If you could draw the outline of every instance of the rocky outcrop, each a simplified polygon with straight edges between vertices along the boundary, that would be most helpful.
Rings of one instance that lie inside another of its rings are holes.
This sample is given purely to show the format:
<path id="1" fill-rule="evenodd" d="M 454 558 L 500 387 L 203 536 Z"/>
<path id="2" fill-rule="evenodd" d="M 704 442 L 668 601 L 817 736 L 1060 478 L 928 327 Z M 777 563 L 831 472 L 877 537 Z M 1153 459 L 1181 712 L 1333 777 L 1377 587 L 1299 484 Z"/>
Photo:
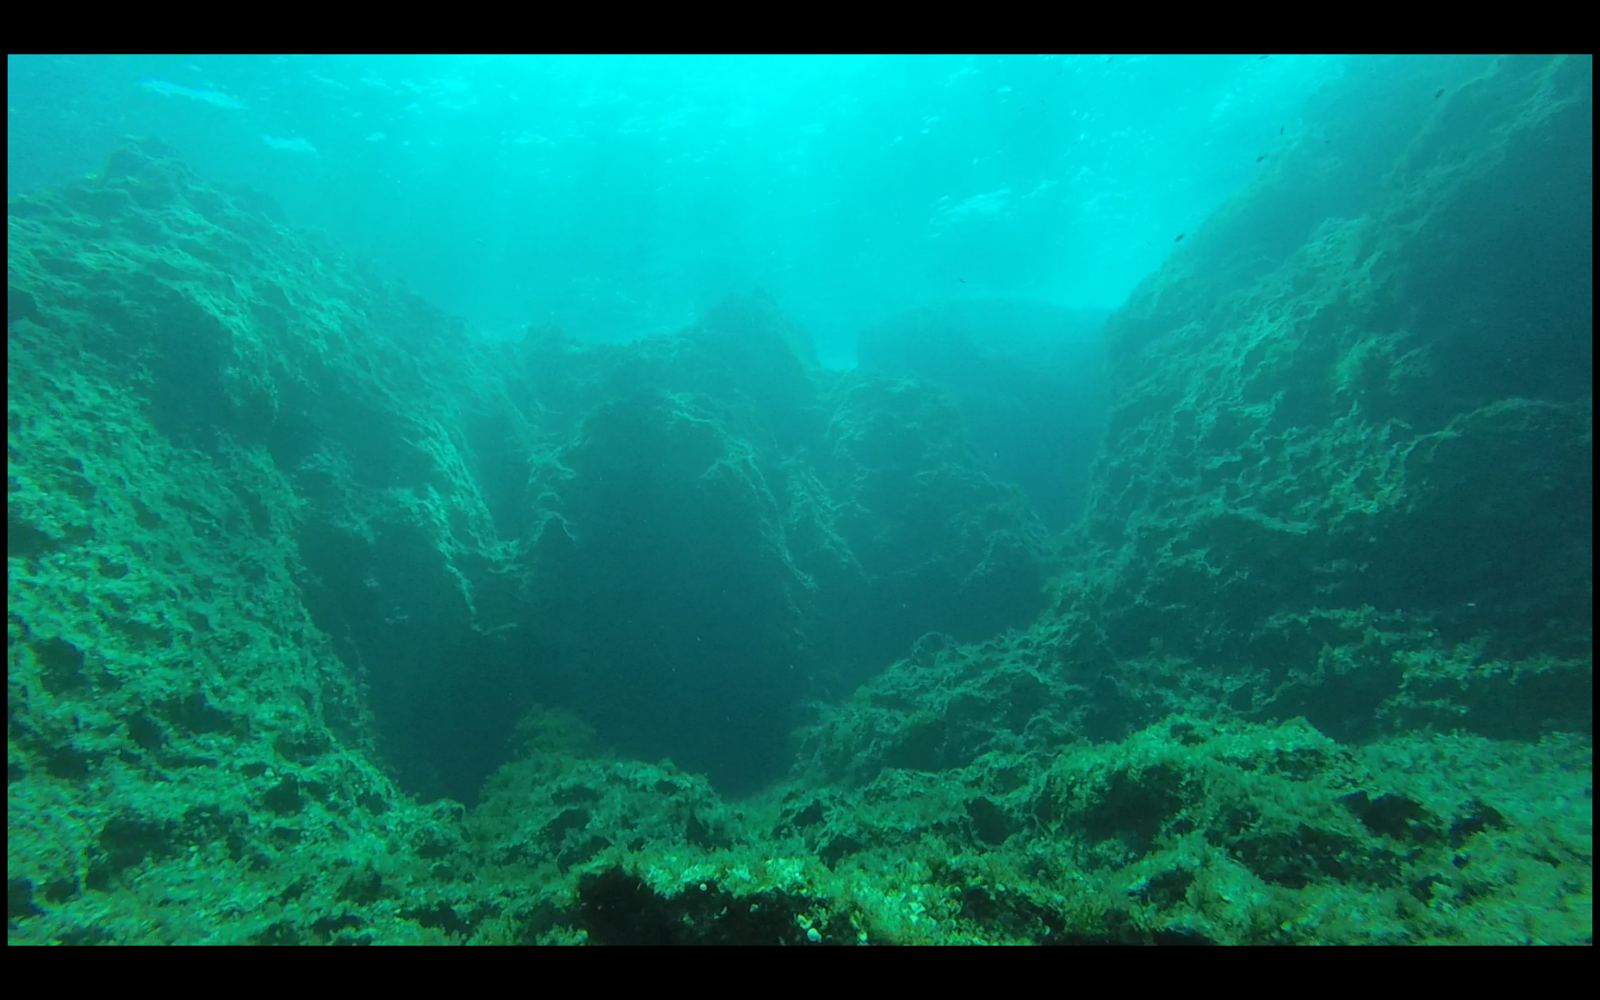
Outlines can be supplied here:
<path id="1" fill-rule="evenodd" d="M 940 414 L 928 393 L 813 369 L 806 338 L 760 299 L 733 301 L 682 333 L 623 347 L 577 348 L 542 330 L 515 344 L 474 345 L 459 325 L 331 247 L 288 228 L 262 202 L 210 189 L 157 143 L 119 149 L 101 175 L 8 206 L 10 730 L 15 893 L 23 916 L 119 889 L 135 867 L 154 887 L 196 859 L 240 875 L 262 898 L 287 891 L 307 870 L 358 864 L 341 841 L 373 842 L 435 829 L 436 817 L 401 793 L 474 800 L 483 779 L 508 759 L 517 721 L 541 703 L 577 710 L 621 751 L 654 760 L 668 755 L 734 789 L 782 775 L 795 703 L 829 676 L 877 669 L 936 626 L 973 640 L 1027 623 L 1042 604 L 1044 537 L 1012 491 L 981 473 L 948 418 L 913 427 L 914 456 L 896 454 L 903 430 L 877 416 L 874 401 Z M 289 920 L 283 940 L 328 937 Z M 177 926 L 151 931 L 152 939 L 197 939 Z M 373 876 L 392 889 L 420 868 Z"/>
<path id="2" fill-rule="evenodd" d="M 1491 60 L 1437 98 L 1394 66 L 1350 82 L 1324 124 L 1331 136 L 1383 94 L 1409 128 L 1351 150 L 1313 136 L 1277 165 L 1274 176 L 1215 216 L 1114 318 L 1107 334 L 1115 404 L 1079 551 L 1081 571 L 1061 606 L 1088 615 L 1112 659 L 1184 662 L 1185 686 L 1214 684 L 1211 697 L 1240 709 L 1309 716 L 1343 737 L 1367 733 L 1382 715 L 1402 726 L 1447 715 L 1497 734 L 1535 735 L 1542 726 L 1587 726 L 1591 632 L 1592 350 L 1590 116 L 1588 60 Z M 1328 196 L 1327 176 L 1364 199 L 1322 220 L 1304 210 Z M 1507 702 L 1523 707 L 1515 725 L 1506 716 Z M 1447 696 L 1433 677 L 1455 676 Z"/>

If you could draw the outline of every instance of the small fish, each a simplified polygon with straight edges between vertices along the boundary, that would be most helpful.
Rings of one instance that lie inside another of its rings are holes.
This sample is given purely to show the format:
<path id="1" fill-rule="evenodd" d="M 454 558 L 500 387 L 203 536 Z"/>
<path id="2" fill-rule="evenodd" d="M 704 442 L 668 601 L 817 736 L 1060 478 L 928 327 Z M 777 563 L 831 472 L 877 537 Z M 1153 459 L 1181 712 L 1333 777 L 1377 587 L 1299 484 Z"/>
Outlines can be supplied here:
<path id="1" fill-rule="evenodd" d="M 1181 233 L 1177 235 L 1174 241 L 1175 243 L 1180 242 L 1186 237 L 1186 233 Z"/>
<path id="2" fill-rule="evenodd" d="M 1280 136 L 1284 134 L 1284 127 L 1280 127 L 1280 128 L 1279 132 Z"/>
<path id="3" fill-rule="evenodd" d="M 1256 163 L 1260 163 L 1266 159 L 1268 154 L 1260 154 L 1255 160 Z"/>
<path id="4" fill-rule="evenodd" d="M 1268 59 L 1270 55 L 1260 55 L 1257 60 L 1260 61 Z"/>
<path id="5" fill-rule="evenodd" d="M 1435 93 L 1434 98 L 1436 100 L 1445 94 L 1446 90 L 1444 89 L 1440 89 Z"/>

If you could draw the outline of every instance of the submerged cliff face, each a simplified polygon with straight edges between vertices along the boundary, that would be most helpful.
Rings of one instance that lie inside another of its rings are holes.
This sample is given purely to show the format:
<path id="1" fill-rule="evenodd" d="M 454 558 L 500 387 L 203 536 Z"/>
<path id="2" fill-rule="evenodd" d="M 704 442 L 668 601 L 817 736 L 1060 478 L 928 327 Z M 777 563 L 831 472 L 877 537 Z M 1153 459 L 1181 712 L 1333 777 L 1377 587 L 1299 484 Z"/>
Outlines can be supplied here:
<path id="1" fill-rule="evenodd" d="M 1394 136 L 1350 150 L 1334 125 L 1287 154 L 1261 186 L 1219 213 L 1114 317 L 1107 335 L 1115 404 L 1082 538 L 1082 588 L 1065 602 L 1091 615 L 1114 658 L 1180 657 L 1237 709 L 1308 715 L 1351 736 L 1365 731 L 1409 689 L 1458 685 L 1456 710 L 1487 732 L 1534 734 L 1543 723 L 1581 724 L 1587 717 L 1591 620 L 1592 362 L 1591 137 L 1586 60 L 1503 59 L 1432 98 L 1429 80 L 1351 81 L 1339 99 L 1364 110 L 1409 95 Z M 1436 676 L 1435 656 L 1484 663 L 1538 660 L 1516 674 L 1479 667 L 1503 681 Z M 1365 197 L 1324 219 L 1329 177 Z M 1323 650 L 1354 646 L 1384 665 L 1333 663 Z M 1343 107 L 1329 108 L 1329 122 L 1366 120 Z M 1392 653 L 1403 646 L 1418 654 L 1408 669 Z M 1323 672 L 1327 686 L 1298 675 Z"/>

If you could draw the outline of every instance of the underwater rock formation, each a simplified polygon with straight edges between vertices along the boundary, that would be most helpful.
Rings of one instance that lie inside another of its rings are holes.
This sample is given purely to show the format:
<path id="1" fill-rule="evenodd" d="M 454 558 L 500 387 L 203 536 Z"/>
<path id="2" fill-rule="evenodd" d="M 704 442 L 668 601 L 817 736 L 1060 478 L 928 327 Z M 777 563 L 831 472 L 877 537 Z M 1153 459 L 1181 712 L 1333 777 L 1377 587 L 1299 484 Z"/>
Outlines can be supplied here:
<path id="1" fill-rule="evenodd" d="M 1286 155 L 1275 177 L 1218 214 L 1137 291 L 1107 329 L 1114 407 L 1079 550 L 1081 572 L 1061 603 L 1090 617 L 1113 659 L 1182 660 L 1184 682 L 1237 709 L 1282 717 L 1302 713 L 1340 738 L 1365 737 L 1375 728 L 1458 723 L 1486 734 L 1533 738 L 1546 729 L 1588 726 L 1592 629 L 1592 319 L 1591 180 L 1582 165 L 1591 148 L 1586 60 L 1503 59 L 1441 101 L 1413 108 L 1413 130 L 1353 152 L 1313 141 Z M 1302 208 L 1327 190 L 1309 181 L 1334 171 L 1366 201 L 1320 221 Z M 1387 75 L 1351 83 L 1341 99 L 1355 108 L 1396 86 Z M 1504 123 L 1489 141 L 1485 121 Z"/>
<path id="2" fill-rule="evenodd" d="M 247 199 L 217 193 L 150 142 L 115 152 L 102 175 L 8 204 L 8 940 L 20 943 L 1576 943 L 1592 940 L 1591 197 L 1592 63 L 1586 59 L 1484 59 L 1442 100 L 1433 81 L 1353 72 L 1318 113 L 1393 103 L 1383 134 L 1306 140 L 1181 246 L 1107 327 L 1111 412 L 1083 523 L 1054 539 L 974 449 L 955 394 L 884 374 L 818 372 L 804 334 L 759 296 L 731 301 L 686 330 L 630 345 L 579 346 L 544 328 L 515 343 L 480 344 L 428 305 Z M 828 695 L 796 730 L 794 703 Z"/>

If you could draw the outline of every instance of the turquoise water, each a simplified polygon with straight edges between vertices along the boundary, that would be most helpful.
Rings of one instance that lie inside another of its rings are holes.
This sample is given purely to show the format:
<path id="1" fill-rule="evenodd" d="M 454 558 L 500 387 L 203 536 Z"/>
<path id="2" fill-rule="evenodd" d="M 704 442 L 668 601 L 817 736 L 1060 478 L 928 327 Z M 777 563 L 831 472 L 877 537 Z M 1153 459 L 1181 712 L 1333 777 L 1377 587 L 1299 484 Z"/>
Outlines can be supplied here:
<path id="1" fill-rule="evenodd" d="M 856 332 L 906 309 L 969 296 L 1029 297 L 1072 308 L 1111 309 L 1221 202 L 1245 189 L 1306 127 L 1306 102 L 1345 69 L 1342 59 L 1300 56 L 1154 57 L 1104 55 L 1043 57 L 516 57 L 13 57 L 8 63 L 8 193 L 99 170 L 107 146 L 123 134 L 160 136 L 214 183 L 248 184 L 278 199 L 297 224 L 324 230 L 350 250 L 370 257 L 487 336 L 504 336 L 530 322 L 554 322 L 583 339 L 616 340 L 682 327 L 730 292 L 762 288 L 814 334 L 826 364 L 850 366 Z"/>

